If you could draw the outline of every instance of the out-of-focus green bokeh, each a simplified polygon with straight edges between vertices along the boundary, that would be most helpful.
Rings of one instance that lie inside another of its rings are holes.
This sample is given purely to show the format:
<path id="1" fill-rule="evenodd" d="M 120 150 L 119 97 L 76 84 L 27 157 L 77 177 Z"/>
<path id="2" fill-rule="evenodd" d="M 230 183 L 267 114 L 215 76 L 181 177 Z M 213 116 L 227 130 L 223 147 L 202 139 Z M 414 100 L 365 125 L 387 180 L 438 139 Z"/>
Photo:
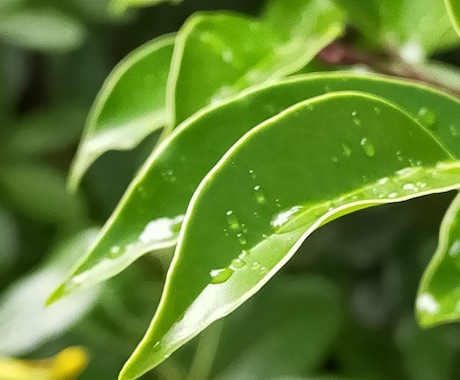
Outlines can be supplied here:
<path id="1" fill-rule="evenodd" d="M 152 316 L 160 295 L 165 274 L 164 264 L 148 256 L 105 284 L 67 298 L 46 309 L 43 302 L 83 252 L 112 211 L 139 165 L 151 150 L 159 135 L 155 133 L 132 152 L 108 152 L 92 166 L 75 196 L 66 191 L 66 177 L 91 105 L 102 83 L 116 63 L 135 48 L 157 36 L 177 30 L 192 12 L 207 9 L 229 9 L 252 14 L 257 13 L 263 4 L 263 0 L 187 0 L 180 4 L 167 3 L 114 15 L 110 13 L 108 0 L 0 0 L 0 357 L 35 358 L 51 357 L 68 346 L 82 346 L 89 352 L 89 363 L 79 380 L 115 379 L 121 367 L 141 338 Z M 362 379 L 455 380 L 460 378 L 460 326 L 452 325 L 421 331 L 414 322 L 413 307 L 418 282 L 435 248 L 441 218 L 454 194 L 444 194 L 361 212 L 331 223 L 315 233 L 276 279 L 252 301 L 179 351 L 145 378 L 171 380 L 284 378 L 282 368 L 295 367 L 300 379 L 312 373 L 319 374 L 315 379 Z M 312 302 L 330 311 L 330 318 L 324 319 L 295 303 Z M 324 345 L 321 358 L 312 354 L 295 339 Z M 458 66 L 460 52 L 452 51 L 437 58 Z M 325 329 L 326 341 L 311 333 L 307 325 Z M 292 320 L 280 312 L 280 305 L 297 313 Z M 275 349 L 280 335 L 290 339 L 279 345 L 279 352 Z M 296 357 L 297 350 L 303 350 L 305 357 Z"/>

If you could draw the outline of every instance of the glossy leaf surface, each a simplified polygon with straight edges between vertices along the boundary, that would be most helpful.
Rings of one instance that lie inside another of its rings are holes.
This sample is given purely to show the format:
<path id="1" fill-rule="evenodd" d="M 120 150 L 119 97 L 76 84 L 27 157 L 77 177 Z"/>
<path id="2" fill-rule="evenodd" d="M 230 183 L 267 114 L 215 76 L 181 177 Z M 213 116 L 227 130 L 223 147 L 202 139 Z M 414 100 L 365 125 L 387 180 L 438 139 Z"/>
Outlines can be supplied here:
<path id="1" fill-rule="evenodd" d="M 329 92 L 348 90 L 364 91 L 384 97 L 399 105 L 415 117 L 421 118 L 431 130 L 451 151 L 460 157 L 460 126 L 457 115 L 460 104 L 456 99 L 421 85 L 377 76 L 371 77 L 340 73 L 301 76 L 271 85 L 263 86 L 249 91 L 231 101 L 198 114 L 181 125 L 151 156 L 130 186 L 119 205 L 107 223 L 88 255 L 79 263 L 72 275 L 53 297 L 57 298 L 82 287 L 86 287 L 117 274 L 142 255 L 152 250 L 174 245 L 177 241 L 180 225 L 191 197 L 201 180 L 235 142 L 244 134 L 263 121 L 277 114 L 294 103 Z M 74 278 L 83 274 L 87 279 L 83 282 L 74 283 Z"/>
<path id="2" fill-rule="evenodd" d="M 404 112 L 382 99 L 356 92 L 338 92 L 300 102 L 248 132 L 230 149 L 199 185 L 188 207 L 175 255 L 167 277 L 164 292 L 155 316 L 144 338 L 120 374 L 120 380 L 134 379 L 155 366 L 214 321 L 230 313 L 260 289 L 292 256 L 303 241 L 319 226 L 348 213 L 376 205 L 400 201 L 435 192 L 442 192 L 459 187 L 460 165 L 423 127 Z"/>
<path id="3" fill-rule="evenodd" d="M 157 5 L 163 3 L 167 3 L 178 4 L 184 0 L 112 0 L 110 6 L 110 7 L 114 13 L 121 13 L 125 11 L 129 8 L 148 6 L 152 6 Z"/>
<path id="4" fill-rule="evenodd" d="M 402 1 L 398 0 L 372 0 L 364 2 L 357 0 L 333 0 L 346 11 L 352 23 L 357 26 L 371 42 L 397 53 L 405 60 L 412 62 L 420 62 L 427 56 L 437 51 L 446 49 L 458 44 L 458 40 L 448 18 L 445 7 L 437 0 Z"/>
<path id="5" fill-rule="evenodd" d="M 425 272 L 419 288 L 416 304 L 416 310 L 419 323 L 423 326 L 430 326 L 460 319 L 460 286 L 458 281 L 460 273 L 458 262 L 458 255 L 460 252 L 460 196 L 457 196 L 445 215 L 440 230 L 439 244 L 436 252 L 433 258 Z"/>
<path id="6" fill-rule="evenodd" d="M 223 100 L 252 85 L 276 79 L 299 70 L 304 66 L 325 46 L 341 33 L 343 26 L 342 13 L 327 0 L 296 0 L 288 3 L 273 0 L 262 18 L 255 18 L 227 13 L 203 13 L 192 16 L 178 34 L 169 84 L 169 97 L 176 125 L 203 107 Z"/>
<path id="7" fill-rule="evenodd" d="M 142 139 L 155 130 L 164 126 L 169 123 L 166 110 L 166 85 L 174 44 L 174 36 L 164 36 L 149 42 L 133 52 L 118 64 L 107 79 L 100 91 L 89 115 L 82 140 L 71 170 L 69 185 L 71 189 L 75 190 L 88 167 L 100 156 L 108 150 L 127 150 L 137 146 Z"/>
<path id="8" fill-rule="evenodd" d="M 458 35 L 460 36 L 460 4 L 458 1 L 454 0 L 444 0 L 450 19 Z"/>

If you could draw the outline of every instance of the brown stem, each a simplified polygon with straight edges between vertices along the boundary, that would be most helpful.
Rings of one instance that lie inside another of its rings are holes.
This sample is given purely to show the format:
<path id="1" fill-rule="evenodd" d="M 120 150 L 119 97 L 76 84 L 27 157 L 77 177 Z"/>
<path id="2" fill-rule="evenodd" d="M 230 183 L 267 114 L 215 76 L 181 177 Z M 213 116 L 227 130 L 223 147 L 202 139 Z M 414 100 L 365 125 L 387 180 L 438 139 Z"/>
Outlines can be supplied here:
<path id="1" fill-rule="evenodd" d="M 428 77 L 419 71 L 411 64 L 400 59 L 397 55 L 381 54 L 372 54 L 358 50 L 354 47 L 339 41 L 334 41 L 319 52 L 317 57 L 323 64 L 334 66 L 348 66 L 360 64 L 367 66 L 375 72 L 392 76 L 409 79 L 431 85 L 437 88 L 447 92 L 457 97 L 460 97 L 460 90 L 452 87 Z"/>

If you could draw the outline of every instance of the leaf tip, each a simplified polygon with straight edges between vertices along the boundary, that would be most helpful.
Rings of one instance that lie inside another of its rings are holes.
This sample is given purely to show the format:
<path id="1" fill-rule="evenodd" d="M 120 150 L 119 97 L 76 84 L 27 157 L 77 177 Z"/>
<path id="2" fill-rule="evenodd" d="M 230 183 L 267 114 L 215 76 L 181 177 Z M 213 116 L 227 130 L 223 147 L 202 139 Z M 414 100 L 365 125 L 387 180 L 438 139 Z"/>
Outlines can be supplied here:
<path id="1" fill-rule="evenodd" d="M 68 294 L 68 292 L 67 292 L 64 284 L 62 284 L 54 290 L 50 295 L 45 302 L 45 306 L 50 306 Z"/>

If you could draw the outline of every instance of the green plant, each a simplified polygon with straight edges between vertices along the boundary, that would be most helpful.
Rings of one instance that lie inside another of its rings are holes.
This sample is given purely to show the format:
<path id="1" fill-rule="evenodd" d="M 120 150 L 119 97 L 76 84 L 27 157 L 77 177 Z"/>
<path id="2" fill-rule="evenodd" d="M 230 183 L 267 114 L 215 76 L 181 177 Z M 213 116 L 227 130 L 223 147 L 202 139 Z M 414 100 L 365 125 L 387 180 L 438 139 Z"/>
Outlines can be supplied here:
<path id="1" fill-rule="evenodd" d="M 176 245 L 160 304 L 146 335 L 120 374 L 120 379 L 134 379 L 154 367 L 212 323 L 233 311 L 261 289 L 286 263 L 312 231 L 340 217 L 362 209 L 460 188 L 460 167 L 460 101 L 453 95 L 458 94 L 458 77 L 452 68 L 428 60 L 435 53 L 458 45 L 459 40 L 440 1 L 368 1 L 364 7 L 361 1 L 320 0 L 283 2 L 271 0 L 260 17 L 248 17 L 226 12 L 199 13 L 191 17 L 176 35 L 162 37 L 143 46 L 126 58 L 108 78 L 93 108 L 68 182 L 75 191 L 85 171 L 101 154 L 111 149 L 131 149 L 155 129 L 164 128 L 158 145 L 142 167 L 88 254 L 79 262 L 68 278 L 52 295 L 49 302 L 117 275 L 141 256 L 151 252 L 163 261 L 168 249 Z M 460 251 L 460 239 L 457 228 L 460 201 L 457 197 L 443 220 L 439 248 L 420 285 L 415 309 L 420 325 L 429 326 L 458 319 L 459 307 L 457 255 Z M 373 73 L 359 74 L 345 71 L 350 63 L 364 65 Z M 446 1 L 451 20 L 458 26 L 458 10 L 454 3 Z M 353 25 L 356 34 L 351 41 L 340 39 L 347 24 Z M 318 309 L 336 306 L 336 300 L 318 296 Z M 327 62 L 344 71 L 312 73 L 326 68 Z M 331 338 L 322 333 L 316 346 L 325 347 Z M 331 332 L 338 322 L 322 320 Z M 320 289 L 329 285 L 305 284 L 305 288 Z M 394 80 L 380 73 L 402 77 Z M 250 362 L 258 367 L 255 357 Z M 306 296 L 315 298 L 314 291 Z"/>

